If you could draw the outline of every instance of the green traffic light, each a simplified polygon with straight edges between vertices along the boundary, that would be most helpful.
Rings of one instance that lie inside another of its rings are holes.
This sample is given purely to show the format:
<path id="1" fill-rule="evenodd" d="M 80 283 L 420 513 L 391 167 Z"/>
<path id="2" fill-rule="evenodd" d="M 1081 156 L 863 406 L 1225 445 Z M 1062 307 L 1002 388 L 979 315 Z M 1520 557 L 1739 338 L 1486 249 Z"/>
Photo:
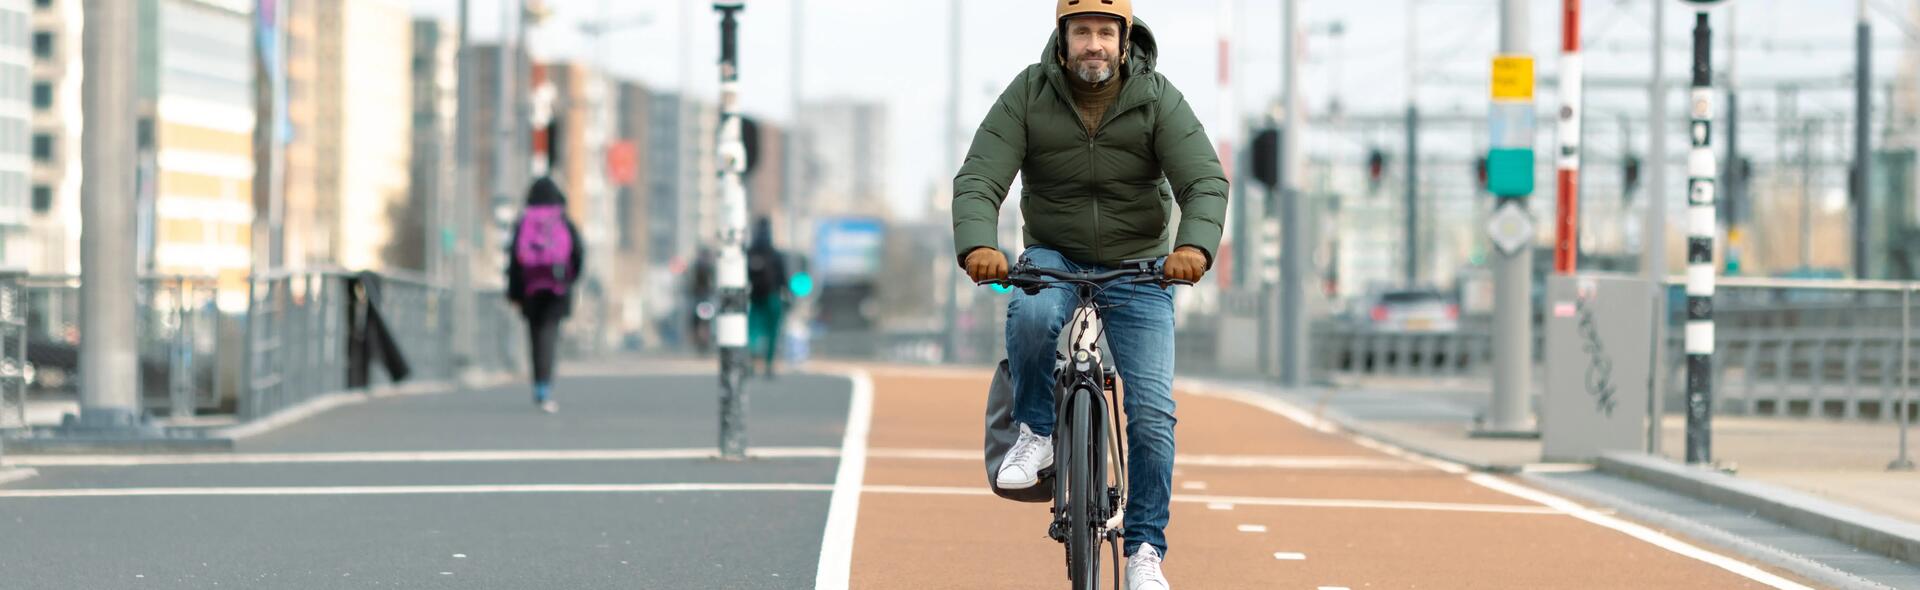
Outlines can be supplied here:
<path id="1" fill-rule="evenodd" d="M 812 291 L 814 287 L 814 283 L 810 274 L 804 272 L 800 272 L 790 276 L 789 287 L 794 296 L 799 297 L 807 297 Z"/>

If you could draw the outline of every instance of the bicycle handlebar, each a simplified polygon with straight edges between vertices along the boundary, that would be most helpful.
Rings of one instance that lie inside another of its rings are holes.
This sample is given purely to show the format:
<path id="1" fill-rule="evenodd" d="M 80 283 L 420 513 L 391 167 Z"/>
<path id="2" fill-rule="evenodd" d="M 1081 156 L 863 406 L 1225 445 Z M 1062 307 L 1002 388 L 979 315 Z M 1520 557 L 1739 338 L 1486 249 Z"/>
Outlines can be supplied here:
<path id="1" fill-rule="evenodd" d="M 1192 282 L 1167 279 L 1159 265 L 1141 264 L 1137 266 L 1098 272 L 1084 272 L 1052 269 L 1025 265 L 1015 268 L 1005 279 L 984 281 L 979 285 L 1003 285 L 1022 289 L 1030 293 L 1036 293 L 1039 289 L 1064 283 L 1102 285 L 1118 282 L 1133 283 L 1154 283 L 1191 286 Z"/>

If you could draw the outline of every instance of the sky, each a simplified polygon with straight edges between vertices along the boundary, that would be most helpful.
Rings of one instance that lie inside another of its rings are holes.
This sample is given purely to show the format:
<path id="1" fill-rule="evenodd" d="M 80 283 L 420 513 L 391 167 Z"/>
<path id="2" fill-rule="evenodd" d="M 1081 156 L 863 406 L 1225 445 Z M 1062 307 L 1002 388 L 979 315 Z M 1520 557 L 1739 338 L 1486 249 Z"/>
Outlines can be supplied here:
<path id="1" fill-rule="evenodd" d="M 800 94 L 807 101 L 841 98 L 881 101 L 889 107 L 889 194 L 897 212 L 911 217 L 929 202 L 931 188 L 948 180 L 957 164 L 946 157 L 950 9 L 948 1 L 852 0 L 749 0 L 741 19 L 741 89 L 746 112 L 777 121 L 789 118 L 794 77 L 791 55 L 796 7 L 802 7 L 799 49 Z M 1306 29 L 1302 86 L 1309 112 L 1326 112 L 1336 96 L 1344 113 L 1390 115 L 1404 111 L 1408 99 L 1409 39 L 1415 42 L 1421 111 L 1479 116 L 1485 113 L 1487 71 L 1499 37 L 1498 0 L 1301 0 L 1300 19 Z M 1269 111 L 1280 87 L 1280 0 L 1135 0 L 1136 14 L 1152 26 L 1160 43 L 1159 69 L 1185 94 L 1214 139 L 1238 142 L 1237 120 Z M 533 35 L 536 54 L 594 62 L 614 74 L 662 88 L 717 95 L 718 20 L 708 0 L 550 0 L 556 15 Z M 1782 79 L 1831 80 L 1853 72 L 1854 3 L 1841 0 L 1733 0 L 1711 13 L 1720 36 L 1731 27 L 1743 46 L 1739 52 L 1715 51 L 1716 69 L 1735 59 L 1736 83 L 1764 86 Z M 998 93 L 1019 71 L 1037 59 L 1052 24 L 1053 0 L 962 0 L 960 132 L 963 146 Z M 1585 0 L 1583 26 L 1587 78 L 1647 76 L 1654 0 Z M 1916 0 L 1868 0 L 1875 36 L 1875 78 L 1890 76 L 1902 64 L 1903 48 L 1918 27 L 1902 21 Z M 1559 44 L 1559 2 L 1531 1 L 1530 45 L 1542 74 L 1554 73 Z M 1666 75 L 1683 80 L 1689 58 L 1691 10 L 1677 0 L 1666 0 Z M 1588 117 L 1645 111 L 1645 91 L 1588 89 Z M 1852 109 L 1845 86 L 1834 82 L 1832 90 L 1808 92 L 1801 100 L 1802 110 L 1843 114 Z M 485 40 L 498 34 L 502 0 L 473 0 L 474 35 Z M 416 13 L 453 18 L 458 0 L 412 0 Z M 638 23 L 637 16 L 650 21 L 605 34 L 596 43 L 578 28 L 584 22 Z M 1230 36 L 1231 88 L 1219 88 L 1221 36 Z M 1541 125 L 1551 127 L 1552 91 L 1540 89 Z M 1479 149 L 1437 135 L 1435 149 Z M 1674 154 L 1684 142 L 1675 128 Z M 1417 25 L 1409 36 L 1409 14 Z"/>

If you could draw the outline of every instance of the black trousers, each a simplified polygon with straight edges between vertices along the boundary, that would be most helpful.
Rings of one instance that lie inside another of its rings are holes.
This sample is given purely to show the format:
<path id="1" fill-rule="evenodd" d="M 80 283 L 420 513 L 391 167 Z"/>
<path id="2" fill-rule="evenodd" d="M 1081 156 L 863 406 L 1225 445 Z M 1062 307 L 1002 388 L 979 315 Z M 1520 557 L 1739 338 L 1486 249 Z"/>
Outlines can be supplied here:
<path id="1" fill-rule="evenodd" d="M 552 380 L 561 322 L 566 316 L 564 306 L 552 300 L 546 300 L 535 298 L 522 305 L 529 332 L 530 353 L 534 384 L 550 384 Z"/>

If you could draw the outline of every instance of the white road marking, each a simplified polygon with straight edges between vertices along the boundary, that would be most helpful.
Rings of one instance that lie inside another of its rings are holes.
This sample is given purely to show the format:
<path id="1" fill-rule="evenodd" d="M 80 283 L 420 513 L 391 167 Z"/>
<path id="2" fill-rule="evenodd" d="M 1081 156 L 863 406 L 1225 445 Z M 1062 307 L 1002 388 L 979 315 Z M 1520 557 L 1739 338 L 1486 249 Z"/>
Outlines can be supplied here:
<path id="1" fill-rule="evenodd" d="M 1351 590 L 1347 587 L 1325 586 L 1321 586 L 1316 589 L 1319 590 Z"/>
<path id="2" fill-rule="evenodd" d="M 1237 531 L 1245 533 L 1264 533 L 1269 531 L 1265 525 L 1249 524 L 1242 524 L 1237 527 Z"/>
<path id="3" fill-rule="evenodd" d="M 1469 481 L 1488 488 L 1545 505 L 1585 521 L 1617 531 L 1664 549 L 1712 565 L 1773 588 L 1784 590 L 1809 590 L 1808 587 L 1767 572 L 1744 562 L 1738 561 L 1681 541 L 1643 526 L 1594 511 L 1569 500 L 1484 474 L 1475 474 L 1468 477 Z"/>
<path id="4" fill-rule="evenodd" d="M 482 462 L 593 461 L 673 460 L 718 459 L 717 450 L 711 447 L 697 448 L 659 449 L 513 450 L 360 452 L 224 454 L 18 456 L 9 458 L 9 463 L 26 466 L 59 467 L 262 464 Z M 839 449 L 824 447 L 782 447 L 749 450 L 748 457 L 770 459 L 805 458 L 834 458 L 842 454 Z"/>
<path id="5" fill-rule="evenodd" d="M 1552 508 L 1537 506 L 1451 503 L 1375 500 L 1307 498 L 1235 497 L 1188 495 L 1173 495 L 1171 501 L 1187 503 L 1226 503 L 1236 505 L 1285 507 L 1336 508 L 1400 510 L 1541 515 L 1561 515 L 1561 511 Z"/>
<path id="6" fill-rule="evenodd" d="M 831 492 L 834 486 L 822 484 L 782 484 L 671 483 L 667 484 L 524 484 L 502 485 L 440 485 L 268 487 L 170 487 L 136 488 L 36 489 L 0 490 L 0 499 L 16 498 L 174 497 L 205 496 L 311 496 L 479 494 L 590 493 L 742 492 Z"/>
<path id="7" fill-rule="evenodd" d="M 851 399 L 839 465 L 830 501 L 814 588 L 826 590 L 841 590 L 849 587 L 851 565 L 860 498 L 863 486 L 873 406 L 873 384 L 868 372 L 856 368 L 846 373 L 851 385 Z"/>
<path id="8" fill-rule="evenodd" d="M 1182 483 L 1181 487 L 1186 490 L 1205 491 L 1208 487 L 1205 481 L 1189 481 Z"/>
<path id="9" fill-rule="evenodd" d="M 1234 509 L 1234 505 L 1230 503 L 1220 502 L 1208 503 L 1207 507 L 1209 510 L 1222 511 L 1229 511 Z"/>
<path id="10" fill-rule="evenodd" d="M 1529 473 L 1569 473 L 1594 471 L 1597 467 L 1589 464 L 1541 463 L 1522 465 L 1521 471 Z"/>
<path id="11" fill-rule="evenodd" d="M 17 469 L 0 469 L 0 485 L 24 480 L 33 477 L 38 474 L 36 470 L 27 468 L 21 468 Z"/>
<path id="12" fill-rule="evenodd" d="M 1276 560 L 1291 561 L 1302 561 L 1306 559 L 1306 555 L 1302 553 L 1290 552 L 1277 552 L 1273 554 Z"/>

